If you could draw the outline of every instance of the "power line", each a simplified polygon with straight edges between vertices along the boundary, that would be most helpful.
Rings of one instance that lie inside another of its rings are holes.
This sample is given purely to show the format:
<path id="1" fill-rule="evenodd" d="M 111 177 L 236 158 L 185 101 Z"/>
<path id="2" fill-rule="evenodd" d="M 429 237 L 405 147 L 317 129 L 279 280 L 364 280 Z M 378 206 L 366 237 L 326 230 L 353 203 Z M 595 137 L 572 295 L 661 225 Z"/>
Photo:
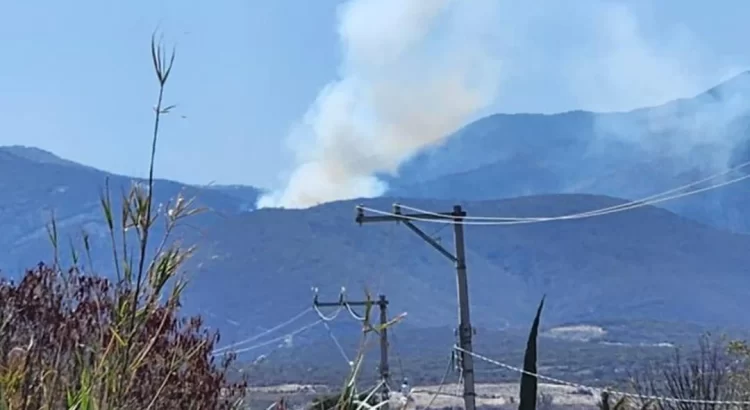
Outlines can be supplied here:
<path id="1" fill-rule="evenodd" d="M 719 177 L 724 176 L 741 169 L 750 166 L 750 160 L 739 165 L 722 172 L 711 175 L 702 179 L 636 200 L 595 210 L 562 216 L 552 217 L 504 217 L 482 216 L 467 216 L 465 220 L 501 221 L 505 222 L 538 221 L 543 221 L 565 219 L 579 217 L 584 215 L 606 213 L 622 208 L 629 208 L 635 205 L 643 206 L 677 198 L 702 192 L 707 190 L 714 189 L 738 182 L 750 177 L 750 175 L 744 175 L 740 177 L 711 186 L 664 198 L 659 198 L 666 195 L 682 191 L 686 189 L 694 187 Z M 444 215 L 401 204 L 400 208 L 434 216 L 445 217 Z"/>
<path id="2" fill-rule="evenodd" d="M 233 351 L 234 354 L 238 354 L 254 350 L 263 347 L 267 346 L 272 344 L 300 334 L 309 329 L 323 322 L 322 320 L 317 320 L 317 321 L 310 323 L 299 328 L 291 332 L 281 336 L 258 344 Z M 213 356 L 228 352 L 225 350 L 221 351 L 217 351 L 211 352 Z"/>
<path id="3" fill-rule="evenodd" d="M 454 346 L 455 350 L 460 351 L 472 356 L 477 359 L 512 371 L 527 375 L 559 385 L 563 385 L 576 388 L 603 392 L 607 392 L 613 395 L 621 396 L 635 399 L 665 402 L 693 404 L 709 404 L 745 406 L 750 405 L 750 401 L 729 401 L 713 400 L 687 399 L 668 397 L 644 395 L 619 391 L 606 388 L 596 387 L 567 381 L 547 376 L 532 372 L 494 360 L 482 355 L 462 349 L 458 346 Z"/>
<path id="4" fill-rule="evenodd" d="M 261 338 L 282 328 L 287 326 L 296 321 L 302 317 L 309 312 L 312 308 L 308 307 L 296 315 L 286 321 L 271 328 L 257 335 L 223 347 L 215 349 L 213 353 L 215 354 L 244 344 L 250 343 Z"/>
<path id="5" fill-rule="evenodd" d="M 354 311 L 349 302 L 345 301 L 343 302 L 344 306 L 350 315 L 350 316 L 356 320 L 361 322 L 366 320 L 367 318 L 364 316 L 358 314 Z"/>
<path id="6" fill-rule="evenodd" d="M 340 354 L 350 367 L 354 364 L 353 363 L 348 356 L 345 351 L 345 350 L 336 337 L 327 322 L 324 321 L 322 322 L 328 333 L 331 339 L 337 348 Z"/>
<path id="7" fill-rule="evenodd" d="M 342 310 L 342 307 L 337 308 L 331 316 L 325 316 L 319 308 L 317 304 L 313 306 L 316 313 L 322 321 L 326 322 L 330 322 L 336 319 Z"/>
<path id="8" fill-rule="evenodd" d="M 461 222 L 462 225 L 478 225 L 483 226 L 514 225 L 547 222 L 563 220 L 574 220 L 617 213 L 685 197 L 692 195 L 719 188 L 745 180 L 750 178 L 750 174 L 748 174 L 725 182 L 667 197 L 649 201 L 641 202 L 635 201 L 624 204 L 620 207 L 616 208 L 597 210 L 554 217 L 544 217 L 516 220 L 492 220 L 493 217 L 481 217 L 485 220 L 470 220 Z M 448 219 L 447 215 L 431 212 L 422 212 L 418 215 L 410 215 L 384 211 L 362 206 L 358 206 L 359 209 L 383 216 L 396 217 L 402 220 L 448 224 L 458 224 L 454 220 Z M 417 209 L 419 208 L 408 207 L 411 209 Z M 399 204 L 398 207 L 405 207 Z"/>
<path id="9" fill-rule="evenodd" d="M 452 357 L 448 362 L 446 369 L 443 375 L 437 390 L 433 395 L 428 403 L 425 407 L 425 409 L 429 409 L 431 407 L 438 396 L 441 395 L 442 390 L 445 385 L 448 376 L 452 367 L 453 362 Z M 417 392 L 417 389 L 412 391 Z"/>

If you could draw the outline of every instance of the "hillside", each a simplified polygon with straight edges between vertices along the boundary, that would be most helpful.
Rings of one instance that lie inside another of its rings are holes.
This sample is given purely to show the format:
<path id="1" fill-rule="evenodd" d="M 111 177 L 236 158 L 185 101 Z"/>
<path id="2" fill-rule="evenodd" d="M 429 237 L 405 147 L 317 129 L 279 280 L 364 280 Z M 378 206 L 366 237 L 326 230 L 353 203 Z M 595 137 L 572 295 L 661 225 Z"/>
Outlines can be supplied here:
<path id="1" fill-rule="evenodd" d="M 468 226 L 466 235 L 473 315 L 476 325 L 494 327 L 524 324 L 542 294 L 547 293 L 546 323 L 617 319 L 707 323 L 747 326 L 750 322 L 743 313 L 750 305 L 743 291 L 750 281 L 745 272 L 750 258 L 748 236 L 723 232 L 651 206 L 631 211 L 583 220 L 497 227 Z M 361 297 L 364 286 L 387 293 L 394 311 L 408 311 L 410 324 L 421 326 L 451 326 L 455 321 L 455 275 L 451 264 L 407 229 L 395 224 L 355 225 L 354 206 L 360 201 L 343 201 L 304 210 L 262 210 L 225 219 L 206 231 L 199 259 L 201 264 L 190 293 L 191 302 L 240 324 L 251 335 L 254 328 L 281 322 L 311 304 L 311 287 L 319 287 L 326 298 L 335 298 L 341 286 L 347 287 L 350 297 Z M 589 210 L 621 203 L 619 199 L 587 195 L 550 195 L 494 201 L 464 202 L 469 214 L 499 214 L 515 216 L 558 215 Z M 412 205 L 432 209 L 449 209 L 452 203 L 437 201 L 404 201 Z M 374 208 L 388 209 L 394 198 L 365 201 Z M 451 247 L 451 232 L 444 228 L 438 235 Z M 441 226 L 427 226 L 427 233 L 439 230 Z"/>
<path id="2" fill-rule="evenodd" d="M 741 291 L 750 281 L 743 272 L 748 263 L 750 238 L 710 228 L 654 207 L 584 220 L 500 227 L 467 227 L 468 259 L 474 316 L 478 325 L 494 327 L 526 323 L 528 314 L 543 292 L 549 295 L 548 319 L 551 323 L 581 320 L 644 319 L 745 324 L 742 313 L 748 306 Z M 229 334 L 252 334 L 254 330 L 282 321 L 310 304 L 313 286 L 321 288 L 321 297 L 335 298 L 343 285 L 351 297 L 361 297 L 364 285 L 374 292 L 382 289 L 392 301 L 394 310 L 409 312 L 410 322 L 420 326 L 452 326 L 455 320 L 455 277 L 451 264 L 403 227 L 396 224 L 356 225 L 354 221 L 354 201 L 331 203 L 305 210 L 267 209 L 244 213 L 252 187 L 195 187 L 168 181 L 157 181 L 160 203 L 181 191 L 198 198 L 198 203 L 215 210 L 193 221 L 191 228 L 180 233 L 185 241 L 201 246 L 190 270 L 192 280 L 185 307 L 208 315 L 211 323 L 226 329 Z M 107 177 L 114 193 L 129 185 L 132 179 L 53 159 L 49 156 L 17 148 L 0 151 L 0 172 L 15 177 L 0 179 L 5 195 L 0 200 L 0 221 L 4 226 L 0 244 L 9 251 L 0 260 L 3 270 L 12 274 L 52 256 L 44 225 L 54 208 L 63 245 L 61 256 L 67 255 L 67 237 L 76 238 L 84 228 L 99 246 L 94 249 L 94 263 L 104 272 L 110 264 L 98 194 Z M 621 200 L 591 195 L 547 195 L 503 200 L 463 202 L 469 214 L 526 216 L 557 215 L 609 206 Z M 431 209 L 450 209 L 452 201 L 403 201 L 408 204 Z M 447 246 L 451 246 L 451 232 L 443 226 L 426 226 L 427 232 L 436 233 Z M 394 198 L 365 201 L 375 207 L 388 210 Z"/>
<path id="3" fill-rule="evenodd" d="M 697 96 L 674 101 L 660 106 L 619 113 L 596 113 L 577 111 L 551 115 L 525 114 L 510 115 L 498 114 L 483 118 L 466 126 L 447 139 L 445 143 L 422 152 L 401 167 L 398 176 L 385 178 L 390 184 L 389 196 L 402 196 L 438 199 L 482 200 L 555 193 L 585 193 L 637 199 L 723 171 L 730 167 L 750 160 L 750 73 L 746 72 Z M 750 232 L 750 217 L 744 211 L 750 203 L 745 183 L 721 190 L 665 204 L 667 208 L 680 214 L 726 229 L 743 232 Z"/>
<path id="4" fill-rule="evenodd" d="M 60 235 L 61 246 L 60 255 L 64 258 L 70 255 L 69 242 L 79 244 L 78 250 L 82 252 L 81 233 L 84 229 L 90 236 L 95 247 L 94 257 L 100 256 L 104 264 L 97 265 L 102 268 L 110 266 L 108 242 L 99 196 L 108 183 L 112 200 L 118 208 L 122 194 L 130 187 L 134 180 L 130 177 L 111 174 L 57 157 L 53 154 L 36 148 L 14 146 L 0 148 L 0 189 L 4 193 L 0 198 L 0 224 L 4 227 L 0 234 L 0 247 L 9 251 L 0 255 L 0 269 L 11 276 L 42 261 L 50 261 L 52 257 L 51 245 L 45 227 L 54 212 Z M 198 217 L 200 224 L 208 224 L 224 215 L 237 213 L 244 209 L 248 198 L 242 198 L 214 189 L 202 188 L 165 180 L 156 180 L 156 203 L 164 204 L 180 193 L 189 198 L 196 197 L 196 205 L 215 211 Z"/>

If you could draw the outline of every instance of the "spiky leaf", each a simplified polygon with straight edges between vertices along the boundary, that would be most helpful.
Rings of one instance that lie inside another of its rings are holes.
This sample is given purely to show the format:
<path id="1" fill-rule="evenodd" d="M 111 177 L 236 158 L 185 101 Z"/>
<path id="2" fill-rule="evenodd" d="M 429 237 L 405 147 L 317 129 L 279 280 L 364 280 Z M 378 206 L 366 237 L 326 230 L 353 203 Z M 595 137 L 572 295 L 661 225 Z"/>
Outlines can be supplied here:
<path id="1" fill-rule="evenodd" d="M 541 301 L 538 307 L 528 338 L 524 359 L 524 373 L 521 377 L 519 410 L 536 410 L 537 388 L 537 377 L 532 375 L 537 373 L 537 338 L 540 319 L 544 303 L 545 297 L 542 297 Z"/>

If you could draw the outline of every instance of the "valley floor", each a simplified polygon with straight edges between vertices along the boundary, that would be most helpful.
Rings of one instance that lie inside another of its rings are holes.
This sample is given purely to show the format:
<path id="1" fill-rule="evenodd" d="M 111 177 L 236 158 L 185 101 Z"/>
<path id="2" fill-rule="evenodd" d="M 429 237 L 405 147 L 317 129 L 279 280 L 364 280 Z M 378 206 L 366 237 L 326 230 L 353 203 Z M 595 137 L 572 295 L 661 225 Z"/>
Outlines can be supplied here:
<path id="1" fill-rule="evenodd" d="M 251 404 L 260 408 L 266 408 L 275 401 L 283 397 L 289 408 L 301 407 L 321 395 L 330 394 L 336 390 L 328 386 L 287 384 L 283 385 L 250 388 Z M 430 409 L 463 408 L 462 387 L 455 383 L 442 385 L 442 389 L 437 385 L 414 387 L 407 409 L 424 408 L 432 402 Z M 549 408 L 595 408 L 599 397 L 591 392 L 585 392 L 572 387 L 548 384 L 539 384 L 539 395 L 548 399 L 536 406 L 540 409 Z M 494 384 L 477 384 L 477 406 L 485 408 L 515 408 L 518 404 L 519 387 L 518 383 L 498 383 Z M 391 409 L 400 409 L 404 401 L 403 396 L 397 392 L 393 392 L 391 397 L 392 403 Z M 438 391 L 437 397 L 433 398 Z"/>

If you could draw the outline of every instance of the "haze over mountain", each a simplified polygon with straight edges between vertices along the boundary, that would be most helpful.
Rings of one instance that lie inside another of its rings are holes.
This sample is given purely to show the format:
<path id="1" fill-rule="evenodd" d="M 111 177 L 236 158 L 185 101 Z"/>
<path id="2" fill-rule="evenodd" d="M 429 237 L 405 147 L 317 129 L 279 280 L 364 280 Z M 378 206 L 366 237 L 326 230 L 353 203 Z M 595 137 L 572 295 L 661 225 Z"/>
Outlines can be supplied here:
<path id="1" fill-rule="evenodd" d="M 397 177 L 384 177 L 390 186 L 388 195 L 449 199 L 492 199 L 551 193 L 591 193 L 638 199 L 721 172 L 750 160 L 750 72 L 745 72 L 695 97 L 673 101 L 661 106 L 620 113 L 594 113 L 578 111 L 551 115 L 519 114 L 490 116 L 465 126 L 442 145 L 422 152 L 402 166 Z M 749 198 L 743 183 L 663 205 L 679 213 L 729 230 L 745 232 L 750 230 L 750 215 L 746 213 Z M 740 171 L 715 179 L 712 184 L 745 174 L 750 166 Z"/>
<path id="2" fill-rule="evenodd" d="M 442 146 L 419 155 L 402 167 L 398 177 L 389 178 L 390 196 L 364 201 L 374 207 L 387 210 L 394 200 L 433 210 L 447 210 L 458 200 L 471 215 L 550 216 L 600 208 L 670 188 L 750 159 L 747 145 L 750 122 L 750 74 L 744 74 L 696 97 L 626 113 L 602 114 L 575 112 L 552 115 L 494 115 L 465 126 Z M 750 280 L 744 272 L 750 261 L 750 237 L 730 231 L 747 232 L 750 225 L 745 205 L 749 198 L 743 183 L 666 204 L 674 213 L 651 207 L 584 220 L 501 227 L 469 227 L 467 231 L 473 314 L 478 325 L 497 327 L 525 322 L 542 292 L 550 297 L 546 318 L 550 323 L 613 319 L 647 319 L 749 325 L 743 314 L 750 306 L 743 292 Z M 361 295 L 362 286 L 386 292 L 396 310 L 408 310 L 410 323 L 422 326 L 452 325 L 455 320 L 455 279 L 451 264 L 409 232 L 396 224 L 358 227 L 354 224 L 354 199 L 299 210 L 265 209 L 251 212 L 260 190 L 243 186 L 193 186 L 161 180 L 156 183 L 157 201 L 163 203 L 181 191 L 214 211 L 192 220 L 191 227 L 180 232 L 182 239 L 200 246 L 190 268 L 193 285 L 187 289 L 186 308 L 210 314 L 212 323 L 244 335 L 282 321 L 311 303 L 311 286 L 318 286 L 325 295 L 336 297 L 339 287 L 346 286 L 350 295 Z M 44 225 L 54 209 L 61 238 L 78 237 L 84 228 L 96 242 L 94 265 L 106 272 L 111 263 L 98 197 L 107 177 L 114 196 L 132 182 L 130 177 L 114 175 L 65 160 L 33 147 L 0 147 L 1 221 L 0 245 L 8 250 L 0 261 L 0 268 L 12 274 L 52 256 Z M 450 247 L 450 230 L 444 229 L 437 234 Z M 431 234 L 441 226 L 427 226 Z"/>

